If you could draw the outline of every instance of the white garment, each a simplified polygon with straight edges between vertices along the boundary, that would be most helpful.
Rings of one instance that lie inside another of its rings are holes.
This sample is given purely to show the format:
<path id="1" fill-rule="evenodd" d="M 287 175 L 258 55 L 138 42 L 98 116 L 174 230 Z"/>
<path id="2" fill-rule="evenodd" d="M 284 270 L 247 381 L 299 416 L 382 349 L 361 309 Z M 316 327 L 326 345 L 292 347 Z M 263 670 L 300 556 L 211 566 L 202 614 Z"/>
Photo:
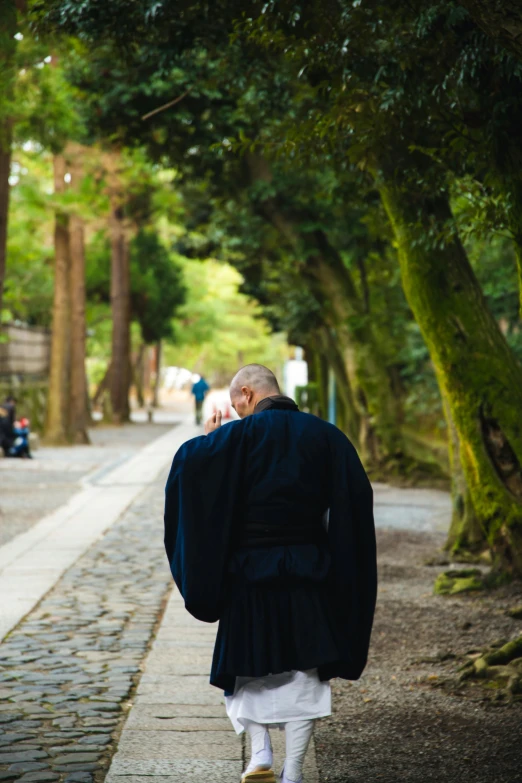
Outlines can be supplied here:
<path id="1" fill-rule="evenodd" d="M 250 762 L 245 770 L 245 774 L 261 769 L 270 770 L 273 764 L 273 754 L 269 732 L 266 726 L 255 723 L 251 721 L 245 720 L 244 722 L 246 731 L 250 734 L 252 756 Z"/>
<path id="2" fill-rule="evenodd" d="M 313 733 L 314 725 L 314 721 L 310 720 L 304 720 L 302 721 L 290 721 L 285 726 L 286 754 L 282 779 L 282 783 L 302 783 L 302 773 L 305 756 Z"/>
<path id="3" fill-rule="evenodd" d="M 324 717 L 331 714 L 331 693 L 330 682 L 320 682 L 316 669 L 305 671 L 295 671 L 258 678 L 237 677 L 234 695 L 225 697 L 227 713 L 237 734 L 241 734 L 245 729 L 244 721 L 252 721 L 259 724 L 283 724 L 293 720 L 303 721 Z"/>

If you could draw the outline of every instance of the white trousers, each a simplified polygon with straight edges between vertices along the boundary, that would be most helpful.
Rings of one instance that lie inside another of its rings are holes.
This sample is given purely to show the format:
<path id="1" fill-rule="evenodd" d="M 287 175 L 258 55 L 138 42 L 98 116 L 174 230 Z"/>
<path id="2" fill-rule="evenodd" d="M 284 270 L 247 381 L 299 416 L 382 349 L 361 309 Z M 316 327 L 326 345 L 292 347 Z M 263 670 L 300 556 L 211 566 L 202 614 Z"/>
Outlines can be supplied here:
<path id="1" fill-rule="evenodd" d="M 331 715 L 331 690 L 329 682 L 321 682 L 318 677 L 317 669 L 305 671 L 296 671 L 258 678 L 237 678 L 234 695 L 226 697 L 226 710 L 235 730 L 239 734 L 243 733 L 247 720 L 262 725 L 271 724 L 286 724 L 291 721 L 306 721 Z"/>

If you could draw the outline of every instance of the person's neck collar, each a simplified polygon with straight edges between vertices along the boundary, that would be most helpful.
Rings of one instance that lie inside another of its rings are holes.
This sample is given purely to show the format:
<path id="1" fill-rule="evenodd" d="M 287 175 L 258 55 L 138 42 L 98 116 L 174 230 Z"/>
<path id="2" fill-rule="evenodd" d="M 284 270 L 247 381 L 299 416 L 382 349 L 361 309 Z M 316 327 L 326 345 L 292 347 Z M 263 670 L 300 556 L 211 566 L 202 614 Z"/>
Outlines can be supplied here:
<path id="1" fill-rule="evenodd" d="M 299 409 L 294 400 L 280 393 L 267 395 L 258 400 L 254 408 L 253 414 L 261 413 L 265 410 L 275 409 L 299 411 Z"/>

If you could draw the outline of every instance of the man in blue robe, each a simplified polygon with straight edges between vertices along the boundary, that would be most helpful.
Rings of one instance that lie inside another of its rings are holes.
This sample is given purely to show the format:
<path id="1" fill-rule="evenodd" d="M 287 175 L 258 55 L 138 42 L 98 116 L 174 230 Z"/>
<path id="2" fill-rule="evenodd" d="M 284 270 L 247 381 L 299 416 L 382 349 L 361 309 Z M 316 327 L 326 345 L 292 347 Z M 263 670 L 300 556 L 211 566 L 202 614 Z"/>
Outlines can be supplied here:
<path id="1" fill-rule="evenodd" d="M 214 414 L 204 427 L 207 434 L 186 442 L 176 454 L 166 488 L 165 545 L 172 573 L 190 614 L 202 621 L 219 623 L 210 682 L 225 691 L 227 711 L 237 732 L 247 730 L 252 740 L 252 758 L 242 778 L 243 783 L 275 783 L 268 725 L 285 726 L 286 754 L 282 783 L 301 783 L 302 767 L 315 719 L 330 714 L 330 678 L 358 679 L 366 664 L 376 597 L 376 560 L 372 489 L 354 447 L 338 428 L 310 414 L 300 413 L 294 401 L 281 395 L 276 378 L 268 368 L 250 364 L 238 372 L 230 387 L 231 402 L 241 419 L 222 427 L 220 414 Z"/>

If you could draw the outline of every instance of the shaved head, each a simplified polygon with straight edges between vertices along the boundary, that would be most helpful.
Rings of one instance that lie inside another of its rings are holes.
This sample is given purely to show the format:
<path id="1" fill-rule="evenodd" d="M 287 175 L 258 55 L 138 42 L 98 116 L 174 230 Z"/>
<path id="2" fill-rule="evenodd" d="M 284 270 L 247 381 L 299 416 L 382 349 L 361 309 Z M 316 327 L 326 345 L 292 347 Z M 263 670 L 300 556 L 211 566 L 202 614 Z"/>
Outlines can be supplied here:
<path id="1" fill-rule="evenodd" d="M 273 372 L 265 366 L 257 364 L 249 364 L 240 369 L 233 379 L 230 386 L 230 394 L 232 405 L 241 418 L 252 413 L 257 402 L 266 397 L 280 395 L 280 390 L 278 382 Z"/>
<path id="2" fill-rule="evenodd" d="M 262 365 L 256 364 L 249 364 L 240 369 L 231 382 L 230 393 L 233 394 L 240 390 L 242 386 L 247 386 L 256 392 L 265 392 L 268 394 L 280 394 L 280 390 L 278 382 L 273 372 L 268 368 Z"/>

